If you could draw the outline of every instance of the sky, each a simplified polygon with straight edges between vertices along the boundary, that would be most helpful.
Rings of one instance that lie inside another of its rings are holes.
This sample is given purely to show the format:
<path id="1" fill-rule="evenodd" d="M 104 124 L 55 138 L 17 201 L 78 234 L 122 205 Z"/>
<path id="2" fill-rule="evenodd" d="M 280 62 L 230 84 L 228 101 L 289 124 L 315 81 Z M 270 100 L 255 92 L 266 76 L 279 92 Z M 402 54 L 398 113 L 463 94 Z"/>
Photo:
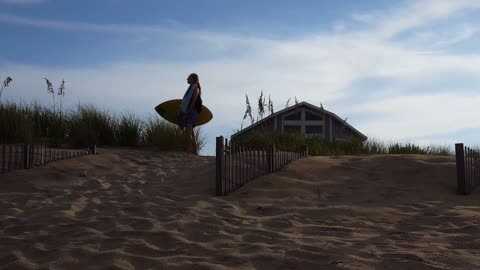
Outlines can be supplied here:
<path id="1" fill-rule="evenodd" d="M 119 114 L 129 112 L 142 116 L 155 115 L 154 107 L 167 100 L 181 98 L 188 87 L 186 79 L 191 72 L 198 73 L 203 90 L 202 99 L 215 117 L 201 129 L 208 142 L 201 154 L 214 155 L 215 136 L 228 137 L 241 127 L 245 108 L 245 94 L 254 103 L 262 91 L 273 100 L 275 111 L 283 109 L 290 98 L 308 102 L 335 113 L 368 137 L 386 142 L 392 141 L 455 146 L 459 141 L 475 147 L 480 140 L 480 50 L 480 0 L 449 0 L 383 1 L 249 0 L 238 1 L 224 0 L 146 0 L 138 1 L 116 0 L 0 0 L 0 78 L 11 76 L 14 82 L 3 93 L 2 100 L 29 103 L 35 100 L 50 106 L 52 102 L 43 79 L 48 77 L 55 89 L 65 80 L 65 107 L 72 107 L 79 103 L 91 104 Z"/>

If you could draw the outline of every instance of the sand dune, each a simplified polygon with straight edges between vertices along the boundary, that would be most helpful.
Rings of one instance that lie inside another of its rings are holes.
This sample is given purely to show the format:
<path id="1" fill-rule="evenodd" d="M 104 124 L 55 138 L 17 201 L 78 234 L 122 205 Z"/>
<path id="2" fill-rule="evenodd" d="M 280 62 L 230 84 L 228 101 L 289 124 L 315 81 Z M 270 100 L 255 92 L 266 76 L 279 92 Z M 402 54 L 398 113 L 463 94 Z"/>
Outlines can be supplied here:
<path id="1" fill-rule="evenodd" d="M 477 192 L 467 197 L 455 195 L 455 165 L 454 158 L 411 156 L 312 157 L 294 162 L 281 171 L 254 181 L 226 197 L 214 197 L 214 157 L 198 157 L 177 153 L 156 153 L 151 151 L 122 149 L 100 149 L 100 154 L 52 163 L 45 167 L 0 175 L 0 269 L 284 269 L 480 269 L 480 198 Z"/>

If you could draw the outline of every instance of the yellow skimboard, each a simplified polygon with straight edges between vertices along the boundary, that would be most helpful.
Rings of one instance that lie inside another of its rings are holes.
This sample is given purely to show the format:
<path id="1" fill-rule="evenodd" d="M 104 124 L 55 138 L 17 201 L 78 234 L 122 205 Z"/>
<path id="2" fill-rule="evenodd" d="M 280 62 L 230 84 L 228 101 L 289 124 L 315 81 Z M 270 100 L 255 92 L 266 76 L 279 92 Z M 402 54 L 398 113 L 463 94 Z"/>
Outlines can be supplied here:
<path id="1" fill-rule="evenodd" d="M 178 124 L 177 117 L 182 99 L 175 99 L 164 102 L 160 104 L 155 107 L 155 111 L 166 120 L 174 124 Z M 206 106 L 202 105 L 202 108 L 198 116 L 198 125 L 202 125 L 208 123 L 213 117 L 211 112 Z"/>

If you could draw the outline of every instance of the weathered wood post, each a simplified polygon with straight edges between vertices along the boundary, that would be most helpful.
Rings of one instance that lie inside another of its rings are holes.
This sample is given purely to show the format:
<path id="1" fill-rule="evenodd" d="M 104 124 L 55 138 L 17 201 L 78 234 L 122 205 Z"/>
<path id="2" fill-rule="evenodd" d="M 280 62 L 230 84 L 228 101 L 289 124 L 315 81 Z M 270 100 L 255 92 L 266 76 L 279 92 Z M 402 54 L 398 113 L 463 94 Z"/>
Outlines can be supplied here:
<path id="1" fill-rule="evenodd" d="M 2 173 L 6 172 L 6 145 L 4 144 L 2 144 Z"/>
<path id="2" fill-rule="evenodd" d="M 220 136 L 216 138 L 216 195 L 219 196 L 225 195 L 223 193 L 223 187 L 222 183 L 223 175 L 223 170 L 222 172 L 223 166 L 222 167 L 223 161 L 223 153 L 224 149 L 223 140 L 223 136 Z"/>
<path id="3" fill-rule="evenodd" d="M 12 168 L 13 151 L 13 146 L 11 143 L 9 146 L 9 154 L 7 171 L 10 171 Z"/>
<path id="4" fill-rule="evenodd" d="M 253 175 L 252 177 L 253 172 L 252 168 L 253 162 L 253 151 L 251 147 L 248 151 L 248 160 L 249 168 L 248 166 L 249 170 L 249 177 L 248 179 L 249 181 L 253 179 Z"/>
<path id="5" fill-rule="evenodd" d="M 245 182 L 245 158 L 244 153 L 245 151 L 244 146 L 240 146 L 240 156 L 239 154 L 240 162 L 240 181 L 239 186 L 242 186 Z"/>
<path id="6" fill-rule="evenodd" d="M 456 158 L 457 178 L 457 192 L 460 194 L 466 195 L 468 194 L 466 189 L 465 176 L 465 156 L 464 147 L 463 143 L 458 143 L 456 144 L 455 145 Z"/>
<path id="7" fill-rule="evenodd" d="M 232 186 L 228 176 L 228 172 L 227 168 L 228 160 L 227 152 L 228 146 L 228 139 L 226 138 L 224 138 L 223 154 L 224 158 L 223 163 L 223 174 L 225 185 L 226 193 L 228 193 L 232 190 Z"/>
<path id="8" fill-rule="evenodd" d="M 238 179 L 237 170 L 237 147 L 235 143 L 231 140 L 230 141 L 230 166 L 229 171 L 232 184 L 232 185 L 235 189 L 237 186 Z"/>
<path id="9" fill-rule="evenodd" d="M 34 144 L 30 144 L 32 145 L 29 145 L 28 153 L 29 159 L 29 168 L 32 168 L 34 165 L 38 155 L 38 149 Z M 37 152 L 34 151 L 37 149 Z"/>
<path id="10" fill-rule="evenodd" d="M 474 151 L 473 160 L 473 171 L 474 173 L 473 186 L 476 187 L 478 183 L 478 152 L 476 151 Z"/>
<path id="11" fill-rule="evenodd" d="M 257 154 L 257 165 L 256 163 L 257 167 L 256 165 L 257 171 L 257 177 L 261 176 L 261 168 L 260 170 L 261 162 L 261 157 L 260 155 L 261 151 L 262 150 L 258 149 Z"/>
<path id="12" fill-rule="evenodd" d="M 480 153 L 478 152 L 476 152 L 476 160 L 475 164 L 476 168 L 476 180 L 475 185 L 479 185 L 480 183 L 480 173 L 479 169 L 480 169 L 479 167 L 480 163 L 479 165 Z"/>
<path id="13" fill-rule="evenodd" d="M 271 150 L 271 159 L 270 163 L 271 163 L 270 167 L 271 169 L 270 173 L 271 173 L 275 172 L 278 168 L 277 164 L 278 162 L 276 155 L 276 149 L 275 145 L 272 145 Z"/>
<path id="14" fill-rule="evenodd" d="M 30 148 L 28 144 L 24 144 L 23 147 L 23 152 L 22 150 L 23 158 L 23 169 L 27 169 L 29 168 L 30 154 L 29 148 Z"/>
<path id="15" fill-rule="evenodd" d="M 273 163 L 273 152 L 272 154 L 273 147 L 269 147 L 267 150 L 267 173 L 272 173 L 273 171 L 272 165 Z"/>
<path id="16" fill-rule="evenodd" d="M 467 147 L 467 162 L 466 177 L 467 181 L 465 186 L 467 194 L 468 194 L 471 192 L 472 184 L 472 176 L 473 178 L 472 169 L 472 164 L 473 166 L 472 159 L 472 151 L 471 149 Z"/>
<path id="17" fill-rule="evenodd" d="M 15 150 L 14 154 L 13 169 L 14 170 L 16 170 L 18 167 L 18 156 L 19 158 L 18 149 L 18 144 L 15 144 L 14 147 L 14 152 Z"/>
<path id="18" fill-rule="evenodd" d="M 96 145 L 91 145 L 89 149 L 91 151 L 89 151 L 91 155 L 96 155 L 97 154 L 96 149 Z"/>

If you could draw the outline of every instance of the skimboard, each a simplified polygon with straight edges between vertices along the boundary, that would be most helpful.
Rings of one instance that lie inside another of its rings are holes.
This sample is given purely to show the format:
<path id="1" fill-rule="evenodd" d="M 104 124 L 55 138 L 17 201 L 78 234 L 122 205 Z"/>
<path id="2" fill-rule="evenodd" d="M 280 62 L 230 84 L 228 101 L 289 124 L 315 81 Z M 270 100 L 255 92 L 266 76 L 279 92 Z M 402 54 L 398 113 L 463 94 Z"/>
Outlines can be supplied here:
<path id="1" fill-rule="evenodd" d="M 177 117 L 182 99 L 175 99 L 164 102 L 160 104 L 155 107 L 155 111 L 166 120 L 174 124 L 178 124 Z M 211 112 L 206 106 L 202 105 L 202 108 L 198 116 L 198 125 L 202 125 L 208 123 L 213 117 Z"/>

